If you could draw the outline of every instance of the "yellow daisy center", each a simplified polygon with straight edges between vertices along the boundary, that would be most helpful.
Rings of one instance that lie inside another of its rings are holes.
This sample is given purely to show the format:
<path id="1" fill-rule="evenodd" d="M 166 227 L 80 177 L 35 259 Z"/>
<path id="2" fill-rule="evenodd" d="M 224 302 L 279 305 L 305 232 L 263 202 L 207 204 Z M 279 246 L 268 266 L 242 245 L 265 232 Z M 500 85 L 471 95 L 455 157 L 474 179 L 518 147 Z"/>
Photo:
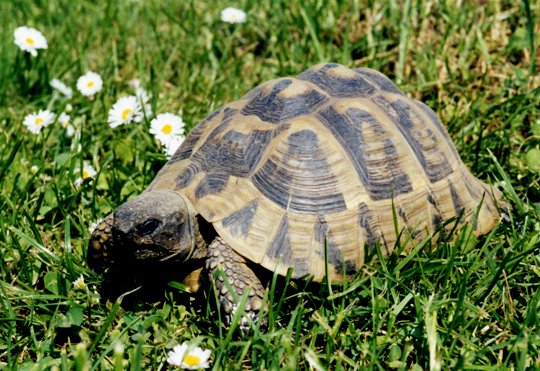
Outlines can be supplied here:
<path id="1" fill-rule="evenodd" d="M 34 40 L 32 38 L 28 37 L 26 39 L 27 44 L 32 45 L 34 45 Z"/>
<path id="2" fill-rule="evenodd" d="M 200 358 L 191 354 L 189 354 L 184 357 L 183 362 L 189 366 L 192 367 L 200 364 L 201 360 Z"/>
<path id="3" fill-rule="evenodd" d="M 163 125 L 162 129 L 161 129 L 163 133 L 168 135 L 169 134 L 171 133 L 173 128 L 172 129 L 172 125 L 168 124 L 164 124 L 166 125 Z"/>
<path id="4" fill-rule="evenodd" d="M 129 114 L 131 114 L 133 112 L 132 109 L 131 109 L 128 108 L 123 111 L 122 112 L 121 116 L 122 120 L 126 120 Z"/>
<path id="5" fill-rule="evenodd" d="M 84 280 L 85 279 L 79 278 L 74 282 L 74 286 L 78 288 L 84 288 L 86 286 Z"/>
<path id="6" fill-rule="evenodd" d="M 87 84 L 87 87 L 90 88 L 94 86 L 94 82 L 93 81 L 89 81 Z"/>
<path id="7" fill-rule="evenodd" d="M 89 170 L 83 169 L 83 173 L 82 175 L 83 179 L 85 179 L 89 177 L 90 175 L 88 171 Z"/>
<path id="8" fill-rule="evenodd" d="M 44 123 L 44 120 L 43 119 L 38 117 L 38 118 L 35 119 L 35 125 L 40 125 Z"/>

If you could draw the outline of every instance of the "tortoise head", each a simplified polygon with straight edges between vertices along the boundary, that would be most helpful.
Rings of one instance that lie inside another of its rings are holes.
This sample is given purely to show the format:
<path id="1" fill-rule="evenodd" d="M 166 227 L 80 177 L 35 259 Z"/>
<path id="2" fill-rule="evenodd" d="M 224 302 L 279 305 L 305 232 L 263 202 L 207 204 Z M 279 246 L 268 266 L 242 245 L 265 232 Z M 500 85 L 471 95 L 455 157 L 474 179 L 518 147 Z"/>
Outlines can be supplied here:
<path id="1" fill-rule="evenodd" d="M 94 230 L 89 243 L 88 262 L 91 268 L 97 271 L 101 271 L 109 265 L 128 265 L 132 263 L 162 262 L 174 259 L 184 261 L 189 259 L 196 246 L 196 224 L 194 210 L 190 202 L 185 196 L 170 190 L 157 190 L 145 192 L 121 205 L 111 214 Z"/>

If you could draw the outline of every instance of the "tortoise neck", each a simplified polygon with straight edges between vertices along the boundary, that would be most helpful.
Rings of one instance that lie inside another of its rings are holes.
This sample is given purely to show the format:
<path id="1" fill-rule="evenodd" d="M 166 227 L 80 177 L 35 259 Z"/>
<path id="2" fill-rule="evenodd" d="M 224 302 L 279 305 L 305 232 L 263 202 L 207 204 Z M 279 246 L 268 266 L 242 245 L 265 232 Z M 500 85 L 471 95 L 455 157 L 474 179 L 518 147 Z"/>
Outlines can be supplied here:
<path id="1" fill-rule="evenodd" d="M 193 243 L 191 250 L 185 259 L 187 261 L 193 259 L 201 259 L 206 257 L 207 245 L 204 239 L 200 229 L 196 211 L 191 202 L 191 201 L 185 194 L 171 190 L 175 194 L 179 196 L 184 200 L 189 220 L 192 226 L 191 227 Z"/>
<path id="2" fill-rule="evenodd" d="M 196 216 L 193 219 L 193 226 L 195 242 L 195 248 L 190 258 L 197 259 L 202 259 L 206 258 L 207 252 L 207 245 L 200 230 L 198 220 Z"/>
<path id="3" fill-rule="evenodd" d="M 201 215 L 197 213 L 190 199 L 184 194 L 174 191 L 173 191 L 184 199 L 187 208 L 190 221 L 192 225 L 193 240 L 194 242 L 192 249 L 186 260 L 193 259 L 206 259 L 207 255 L 207 247 L 217 234 L 211 223 L 207 222 Z"/>

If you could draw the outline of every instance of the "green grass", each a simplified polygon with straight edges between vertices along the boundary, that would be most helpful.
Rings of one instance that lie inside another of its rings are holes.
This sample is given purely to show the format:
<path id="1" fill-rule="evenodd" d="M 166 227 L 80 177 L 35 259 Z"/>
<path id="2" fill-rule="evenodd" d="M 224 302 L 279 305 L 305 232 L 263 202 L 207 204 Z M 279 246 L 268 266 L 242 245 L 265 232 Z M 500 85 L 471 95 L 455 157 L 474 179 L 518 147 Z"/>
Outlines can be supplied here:
<path id="1" fill-rule="evenodd" d="M 540 368 L 540 187 L 540 88 L 538 43 L 540 8 L 537 2 L 461 2 L 424 0 L 419 2 L 339 1 L 238 1 L 228 4 L 246 10 L 249 21 L 239 26 L 220 22 L 221 3 L 206 1 L 75 1 L 9 0 L 0 2 L 0 231 L 0 369 L 155 369 L 166 368 L 167 351 L 184 340 L 212 350 L 213 368 L 298 369 L 515 369 Z M 152 96 L 153 112 L 178 112 L 190 128 L 220 105 L 236 99 L 262 81 L 299 72 L 320 61 L 334 61 L 350 66 L 370 66 L 388 75 L 409 95 L 423 101 L 435 109 L 448 129 L 464 161 L 479 178 L 501 185 L 510 204 L 509 219 L 487 236 L 476 239 L 463 229 L 454 243 L 441 243 L 434 252 L 420 247 L 406 258 L 395 256 L 369 266 L 342 286 L 311 285 L 279 279 L 270 286 L 269 330 L 242 337 L 220 326 L 211 288 L 192 302 L 175 283 L 155 292 L 151 299 L 110 302 L 95 291 L 102 279 L 85 265 L 88 226 L 146 187 L 167 159 L 148 131 L 148 121 L 110 130 L 106 113 L 119 96 L 131 94 L 127 81 L 138 77 Z M 45 108 L 60 112 L 70 103 L 72 120 L 82 132 L 80 138 L 68 137 L 57 122 L 34 136 L 21 125 L 26 114 Z M 105 88 L 91 102 L 76 92 L 69 102 L 53 92 L 47 82 L 56 76 L 73 87 L 78 77 L 89 69 L 102 74 Z M 13 44 L 13 30 L 22 24 L 38 28 L 47 38 L 50 47 L 32 59 Z M 88 161 L 99 171 L 94 181 L 75 186 L 83 161 Z M 88 286 L 86 290 L 76 290 L 72 283 L 82 274 Z"/>

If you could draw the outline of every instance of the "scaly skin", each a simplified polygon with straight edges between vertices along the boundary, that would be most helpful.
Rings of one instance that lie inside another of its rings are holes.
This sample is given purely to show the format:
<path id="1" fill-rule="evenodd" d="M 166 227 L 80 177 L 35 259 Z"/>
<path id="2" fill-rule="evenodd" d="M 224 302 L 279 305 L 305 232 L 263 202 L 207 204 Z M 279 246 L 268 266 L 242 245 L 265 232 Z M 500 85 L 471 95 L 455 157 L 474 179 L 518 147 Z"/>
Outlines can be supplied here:
<path id="1" fill-rule="evenodd" d="M 111 250 L 112 244 L 112 231 L 114 220 L 112 212 L 104 218 L 104 219 L 94 230 L 89 241 L 87 256 L 88 263 L 91 268 L 102 273 L 106 266 L 112 264 Z"/>
<path id="2" fill-rule="evenodd" d="M 245 336 L 249 333 L 251 321 L 256 322 L 263 304 L 264 288 L 260 281 L 251 269 L 246 265 L 246 261 L 239 255 L 220 237 L 216 237 L 212 243 L 208 246 L 208 257 L 206 261 L 206 267 L 219 295 L 219 300 L 222 307 L 226 314 L 225 318 L 227 325 L 230 325 L 240 299 L 248 289 L 248 298 L 244 309 L 245 313 L 240 322 L 240 329 Z M 229 288 L 233 289 L 234 293 L 229 292 Z M 228 285 L 225 280 L 224 274 L 227 277 Z"/>

